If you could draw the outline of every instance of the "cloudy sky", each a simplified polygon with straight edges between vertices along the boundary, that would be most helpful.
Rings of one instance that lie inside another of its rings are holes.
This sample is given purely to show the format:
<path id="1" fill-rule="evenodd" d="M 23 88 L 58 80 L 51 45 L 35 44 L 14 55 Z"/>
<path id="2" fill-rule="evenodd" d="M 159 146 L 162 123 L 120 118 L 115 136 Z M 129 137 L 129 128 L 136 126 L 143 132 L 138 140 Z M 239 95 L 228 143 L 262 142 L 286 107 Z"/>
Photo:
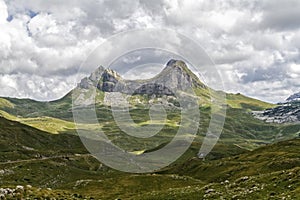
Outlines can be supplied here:
<path id="1" fill-rule="evenodd" d="M 26 0 L 0 0 L 0 96 L 5 96 L 51 100 L 59 98 L 75 86 L 77 74 L 80 65 L 95 48 L 113 35 L 129 30 L 145 28 L 166 28 L 178 31 L 199 43 L 215 63 L 224 78 L 225 89 L 230 92 L 240 92 L 249 96 L 272 102 L 284 101 L 290 94 L 300 91 L 300 11 L 300 0 L 232 0 L 177 0 L 135 0 L 131 1 L 121 0 L 90 0 L 86 1 L 78 0 Z M 148 68 L 144 73 L 153 73 Z"/>

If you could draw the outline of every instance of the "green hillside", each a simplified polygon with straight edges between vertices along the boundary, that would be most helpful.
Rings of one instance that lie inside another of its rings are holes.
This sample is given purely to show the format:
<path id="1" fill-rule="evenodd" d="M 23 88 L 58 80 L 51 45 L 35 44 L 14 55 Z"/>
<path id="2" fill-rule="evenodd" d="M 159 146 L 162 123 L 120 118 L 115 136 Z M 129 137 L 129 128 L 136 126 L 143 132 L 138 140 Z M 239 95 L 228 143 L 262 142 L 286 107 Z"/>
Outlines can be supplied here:
<path id="1" fill-rule="evenodd" d="M 14 108 L 14 106 L 10 101 L 3 98 L 0 98 L 0 107 L 1 109 L 6 108 Z"/>
<path id="2" fill-rule="evenodd" d="M 149 197 L 140 199 L 182 199 L 192 199 L 199 198 L 214 199 L 222 197 L 226 199 L 267 199 L 272 198 L 279 199 L 296 199 L 300 198 L 299 187 L 300 189 L 300 159 L 299 154 L 300 146 L 300 139 L 294 139 L 277 143 L 260 148 L 253 151 L 244 153 L 234 156 L 212 161 L 201 161 L 197 159 L 192 159 L 181 165 L 171 166 L 164 173 L 174 173 L 183 176 L 188 176 L 210 183 L 203 187 L 191 186 L 178 189 L 172 189 L 157 193 L 149 193 Z"/>
<path id="3" fill-rule="evenodd" d="M 252 116 L 251 110 L 260 110 L 272 107 L 275 105 L 256 100 L 239 94 L 227 94 L 227 108 L 226 119 L 220 142 L 231 145 L 237 145 L 243 149 L 252 150 L 262 145 L 278 141 L 294 138 L 298 134 L 299 126 L 291 124 L 283 125 L 262 122 Z M 0 109 L 0 115 L 10 120 L 17 121 L 22 123 L 50 133 L 67 133 L 76 134 L 75 127 L 72 117 L 72 93 L 77 91 L 75 90 L 59 100 L 51 102 L 41 102 L 25 99 L 18 99 L 6 98 L 5 103 L 13 106 Z M 169 142 L 173 137 L 173 133 L 177 131 L 180 120 L 180 110 L 167 108 L 168 118 L 167 123 L 162 122 L 158 122 L 157 125 L 164 125 L 164 129 L 155 137 L 146 140 L 133 138 L 122 132 L 114 121 L 110 107 L 103 105 L 103 93 L 99 92 L 98 97 L 99 101 L 96 105 L 98 120 L 103 129 L 112 141 L 129 151 L 146 151 L 157 147 Z M 131 116 L 138 126 L 144 126 L 149 124 L 149 108 L 147 105 L 148 100 L 146 96 L 137 95 L 131 98 L 132 107 L 130 111 Z M 200 126 L 198 132 L 197 141 L 201 142 L 208 127 L 211 114 L 210 104 L 206 104 L 199 107 L 199 111 L 201 115 Z M 211 95 L 204 89 L 200 89 L 195 92 L 199 97 Z M 138 102 L 145 102 L 142 104 L 134 104 L 135 98 L 139 98 Z M 87 124 L 87 128 L 94 127 Z"/>
<path id="4" fill-rule="evenodd" d="M 233 108 L 237 108 L 253 110 L 259 111 L 257 110 L 262 110 L 275 107 L 275 105 L 273 104 L 268 103 L 255 99 L 248 97 L 238 93 L 239 94 L 227 94 L 226 96 L 226 100 L 228 105 Z"/>
<path id="5" fill-rule="evenodd" d="M 125 199 L 189 199 L 202 198 L 213 199 L 223 197 L 229 199 L 240 198 L 255 199 L 280 198 L 297 199 L 299 192 L 299 170 L 300 160 L 298 155 L 300 140 L 296 139 L 277 143 L 259 148 L 253 151 L 246 151 L 234 146 L 225 145 L 221 143 L 217 145 L 212 154 L 218 155 L 222 152 L 234 152 L 233 156 L 227 155 L 223 158 L 202 160 L 194 157 L 199 145 L 195 142 L 189 150 L 177 162 L 155 174 L 130 174 L 116 171 L 107 167 L 88 154 L 82 145 L 78 137 L 66 134 L 51 135 L 19 123 L 0 118 L 1 129 L 0 134 L 1 139 L 0 152 L 0 188 L 14 188 L 18 185 L 22 185 L 26 188 L 17 195 L 25 197 L 64 197 L 70 199 L 81 198 Z M 32 188 L 25 186 L 30 184 Z"/>

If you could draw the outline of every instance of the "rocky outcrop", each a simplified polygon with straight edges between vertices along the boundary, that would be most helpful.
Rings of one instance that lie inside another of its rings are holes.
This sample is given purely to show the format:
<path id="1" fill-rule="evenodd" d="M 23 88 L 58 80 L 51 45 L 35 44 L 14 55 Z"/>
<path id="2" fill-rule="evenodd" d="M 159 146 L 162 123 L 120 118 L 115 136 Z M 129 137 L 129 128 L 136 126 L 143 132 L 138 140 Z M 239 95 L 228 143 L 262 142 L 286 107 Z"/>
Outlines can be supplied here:
<path id="1" fill-rule="evenodd" d="M 105 70 L 105 68 L 101 66 L 97 68 L 90 76 L 83 79 L 81 81 L 78 85 L 78 88 L 87 89 L 91 89 L 89 88 L 96 87 L 98 84 L 99 80 L 100 80 L 102 75 Z"/>
<path id="2" fill-rule="evenodd" d="M 287 102 L 289 102 L 300 101 L 300 92 L 298 93 L 296 93 L 292 95 L 288 98 L 287 97 Z"/>
<path id="3" fill-rule="evenodd" d="M 281 104 L 274 108 L 265 110 L 266 111 L 259 111 L 253 112 L 253 115 L 257 118 L 264 121 L 274 123 L 299 123 L 300 121 L 300 101 L 292 101 L 290 102 L 289 102 Z"/>
<path id="4" fill-rule="evenodd" d="M 121 76 L 116 72 L 110 69 L 105 69 L 100 80 L 97 85 L 97 88 L 105 92 L 114 92 L 114 88 L 115 89 L 117 84 L 120 82 L 121 85 L 123 83 Z"/>
<path id="5" fill-rule="evenodd" d="M 153 78 L 145 80 L 126 80 L 121 77 L 118 73 L 113 70 L 100 67 L 89 77 L 84 79 L 80 82 L 79 87 L 84 89 L 88 89 L 96 86 L 100 90 L 104 92 L 118 92 L 126 94 L 138 94 L 145 95 L 143 94 L 152 95 L 173 95 L 175 91 L 179 90 L 184 91 L 194 86 L 199 87 L 206 88 L 206 87 L 191 70 L 189 70 L 187 66 L 183 61 L 175 60 L 170 60 L 162 71 L 162 72 Z"/>

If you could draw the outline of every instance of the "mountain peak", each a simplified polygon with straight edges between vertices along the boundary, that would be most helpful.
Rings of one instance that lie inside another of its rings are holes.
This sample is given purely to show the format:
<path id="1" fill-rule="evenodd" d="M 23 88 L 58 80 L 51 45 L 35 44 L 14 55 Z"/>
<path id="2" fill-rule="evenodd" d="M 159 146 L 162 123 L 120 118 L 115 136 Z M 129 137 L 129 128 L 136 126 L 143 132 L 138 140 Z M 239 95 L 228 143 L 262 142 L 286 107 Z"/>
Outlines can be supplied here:
<path id="1" fill-rule="evenodd" d="M 113 70 L 108 68 L 106 69 L 101 66 L 94 71 L 88 78 L 84 78 L 79 84 L 79 88 L 87 89 L 95 87 L 104 92 L 112 92 L 131 93 L 133 92 L 139 94 L 151 94 L 170 95 L 173 93 L 169 91 L 173 89 L 185 90 L 186 88 L 195 86 L 198 87 L 207 88 L 192 71 L 187 66 L 184 61 L 172 59 L 167 62 L 166 66 L 158 75 L 151 79 L 141 80 L 136 81 L 123 79 L 117 72 Z"/>
<path id="2" fill-rule="evenodd" d="M 89 79 L 93 81 L 98 81 L 100 78 L 102 74 L 106 69 L 102 66 L 100 66 L 90 75 Z"/>
<path id="3" fill-rule="evenodd" d="M 169 67 L 173 67 L 177 66 L 182 67 L 187 67 L 186 63 L 184 61 L 180 60 L 171 59 L 170 62 L 169 60 L 166 66 Z"/>
<path id="4" fill-rule="evenodd" d="M 300 92 L 296 93 L 292 95 L 288 98 L 286 100 L 287 102 L 300 101 Z"/>

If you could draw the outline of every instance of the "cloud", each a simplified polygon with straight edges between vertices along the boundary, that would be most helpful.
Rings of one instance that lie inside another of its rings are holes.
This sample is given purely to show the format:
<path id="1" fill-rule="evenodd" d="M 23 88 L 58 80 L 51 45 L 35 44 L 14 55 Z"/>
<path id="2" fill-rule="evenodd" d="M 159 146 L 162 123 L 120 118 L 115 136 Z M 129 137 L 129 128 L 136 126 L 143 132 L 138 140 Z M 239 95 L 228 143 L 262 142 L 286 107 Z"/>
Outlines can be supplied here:
<path id="1" fill-rule="evenodd" d="M 300 23 L 299 19 L 300 17 L 300 2 L 296 0 L 286 0 L 272 1 L 268 0 L 270 1 L 263 1 L 262 6 L 261 6 L 264 12 L 262 20 L 260 24 L 261 28 L 269 28 L 279 30 L 292 30 L 299 29 Z"/>
<path id="2" fill-rule="evenodd" d="M 7 7 L 4 1 L 2 0 L 0 2 L 0 24 L 5 24 L 6 22 L 6 20 L 8 17 Z"/>
<path id="3" fill-rule="evenodd" d="M 0 75 L 0 85 L 1 89 L 0 92 L 0 96 L 20 97 L 25 98 L 32 98 L 45 101 L 50 100 L 54 100 L 60 98 L 69 92 L 71 88 L 76 86 L 76 76 L 68 76 L 67 78 L 62 76 L 60 77 L 43 77 L 32 74 L 33 75 L 23 74 L 14 74 L 12 75 Z"/>
<path id="4" fill-rule="evenodd" d="M 217 67 L 224 76 L 225 89 L 231 92 L 240 92 L 250 96 L 274 102 L 282 100 L 291 93 L 299 91 L 299 78 L 300 20 L 300 2 L 296 0 L 286 0 L 282 1 L 264 0 L 245 1 L 241 0 L 231 1 L 157 0 L 149 1 L 145 0 L 133 1 L 129 4 L 123 0 L 110 1 L 106 0 L 92 0 L 88 2 L 77 0 L 53 1 L 31 0 L 26 1 L 16 0 L 0 0 L 0 61 L 1 95 L 10 96 L 27 97 L 44 100 L 59 97 L 74 86 L 69 81 L 75 76 L 80 65 L 96 47 L 112 35 L 136 28 L 145 28 L 162 27 L 176 30 L 199 43 L 215 62 Z M 119 68 L 122 73 L 131 63 L 143 64 L 140 62 L 166 62 L 166 55 L 152 56 L 146 52 L 141 52 L 133 57 L 126 58 Z M 140 67 L 140 74 L 152 74 L 151 67 L 144 70 Z M 125 43 L 138 42 L 140 37 L 133 41 L 125 41 Z M 97 66 L 102 64 L 98 60 L 92 63 Z M 33 82 L 29 83 L 20 79 L 29 80 L 33 79 Z M 162 38 L 157 38 L 159 42 L 164 42 Z M 54 86 L 59 82 L 59 87 Z M 112 50 L 117 47 L 111 46 Z"/>

